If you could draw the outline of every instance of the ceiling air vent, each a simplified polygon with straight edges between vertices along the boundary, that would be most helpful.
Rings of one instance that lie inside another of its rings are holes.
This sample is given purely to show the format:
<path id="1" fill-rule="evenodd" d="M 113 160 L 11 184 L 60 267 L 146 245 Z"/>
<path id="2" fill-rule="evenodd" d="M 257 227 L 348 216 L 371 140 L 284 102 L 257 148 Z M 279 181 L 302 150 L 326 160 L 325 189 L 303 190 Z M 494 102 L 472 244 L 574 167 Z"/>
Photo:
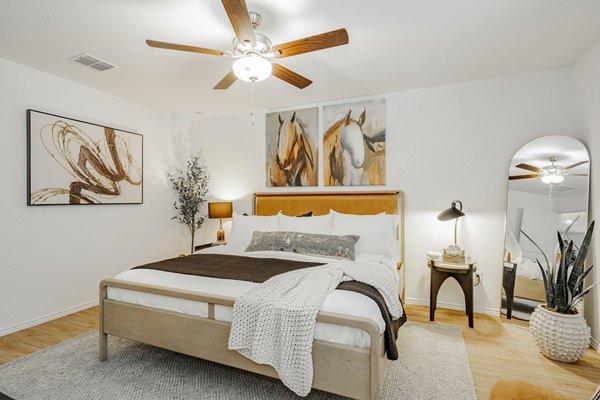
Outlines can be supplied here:
<path id="1" fill-rule="evenodd" d="M 85 53 L 83 53 L 76 56 L 70 58 L 69 60 L 87 67 L 94 69 L 98 71 L 105 71 L 114 68 L 115 66 L 101 60 L 95 57 Z"/>

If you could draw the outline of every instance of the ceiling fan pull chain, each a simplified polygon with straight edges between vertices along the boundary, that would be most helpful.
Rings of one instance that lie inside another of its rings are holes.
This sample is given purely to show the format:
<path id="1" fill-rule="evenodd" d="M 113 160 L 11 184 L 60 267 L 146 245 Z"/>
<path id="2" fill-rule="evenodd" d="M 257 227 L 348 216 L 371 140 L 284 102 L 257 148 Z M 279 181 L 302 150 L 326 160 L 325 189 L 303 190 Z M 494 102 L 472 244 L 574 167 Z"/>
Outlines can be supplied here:
<path id="1" fill-rule="evenodd" d="M 254 106 L 254 97 L 255 99 L 254 90 L 255 80 L 252 80 L 250 83 L 250 94 L 251 98 L 250 109 L 250 117 L 252 126 L 255 126 L 255 118 L 253 110 Z"/>

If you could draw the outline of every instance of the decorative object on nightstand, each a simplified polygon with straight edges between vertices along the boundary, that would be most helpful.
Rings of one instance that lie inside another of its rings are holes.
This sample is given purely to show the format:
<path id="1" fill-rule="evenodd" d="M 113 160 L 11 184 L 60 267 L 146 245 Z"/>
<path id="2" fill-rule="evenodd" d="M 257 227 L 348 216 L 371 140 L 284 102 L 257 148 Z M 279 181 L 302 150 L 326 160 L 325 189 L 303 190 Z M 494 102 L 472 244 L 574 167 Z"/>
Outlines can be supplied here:
<path id="1" fill-rule="evenodd" d="M 464 251 L 457 243 L 457 223 L 459 218 L 466 214 L 462 211 L 463 206 L 461 200 L 456 200 L 451 203 L 451 207 L 441 212 L 437 218 L 441 221 L 447 221 L 454 220 L 454 242 L 446 247 L 443 251 L 443 261 L 451 262 L 464 263 L 465 261 L 465 256 Z"/>
<path id="2" fill-rule="evenodd" d="M 462 289 L 465 297 L 466 312 L 468 319 L 469 327 L 473 329 L 473 277 L 476 270 L 476 260 L 469 259 L 465 262 L 453 262 L 436 259 L 433 259 L 428 256 L 428 265 L 430 269 L 430 321 L 434 321 L 437 304 L 437 296 L 440 288 L 447 278 L 453 277 L 458 282 Z"/>
<path id="3" fill-rule="evenodd" d="M 222 224 L 222 218 L 231 218 L 233 211 L 233 206 L 232 202 L 212 202 L 208 204 L 209 214 L 209 218 L 214 219 L 219 218 L 220 222 L 220 226 L 217 232 L 217 243 L 222 244 L 226 243 L 225 239 L 225 235 Z"/>

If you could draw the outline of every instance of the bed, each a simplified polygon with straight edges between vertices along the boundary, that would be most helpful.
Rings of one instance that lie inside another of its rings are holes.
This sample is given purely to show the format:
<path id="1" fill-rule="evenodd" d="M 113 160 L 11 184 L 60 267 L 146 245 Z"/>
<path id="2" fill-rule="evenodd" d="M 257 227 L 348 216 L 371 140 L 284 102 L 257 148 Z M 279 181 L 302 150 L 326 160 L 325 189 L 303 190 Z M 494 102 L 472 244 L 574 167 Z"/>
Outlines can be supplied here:
<path id="1" fill-rule="evenodd" d="M 532 300 L 539 302 L 545 302 L 545 290 L 540 269 L 535 260 L 539 256 L 535 253 L 526 252 L 524 253 L 519 242 L 511 230 L 507 229 L 505 235 L 505 256 L 503 274 L 503 291 L 506 296 L 507 312 L 507 318 L 511 320 L 514 297 L 518 298 Z"/>
<path id="2" fill-rule="evenodd" d="M 507 314 L 508 319 L 512 319 L 512 311 L 514 303 L 514 298 L 533 300 L 539 302 L 545 302 L 545 289 L 540 270 L 537 264 L 527 258 L 523 258 L 518 262 L 514 261 L 512 262 L 504 261 L 503 284 L 503 292 L 506 296 Z"/>
<path id="3" fill-rule="evenodd" d="M 514 291 L 514 296 L 516 297 L 533 300 L 541 302 L 545 302 L 545 289 L 541 272 L 537 263 L 527 258 L 523 258 L 520 262 L 517 263 L 517 272 Z"/>
<path id="4" fill-rule="evenodd" d="M 211 292 L 210 285 L 205 284 L 206 291 L 191 290 L 189 279 L 182 283 L 158 284 L 151 279 L 136 282 L 124 279 L 104 279 L 100 284 L 100 360 L 107 360 L 107 335 L 114 335 L 272 377 L 278 378 L 276 371 L 269 366 L 257 364 L 234 351 L 228 350 L 228 338 L 231 325 L 227 310 L 234 306 L 235 292 L 219 289 Z M 314 375 L 312 387 L 324 391 L 357 399 L 378 399 L 385 375 L 388 362 L 385 351 L 381 322 L 363 315 L 350 315 L 332 305 L 327 310 L 322 308 L 316 317 L 320 328 L 315 330 L 312 352 Z M 401 192 L 381 191 L 383 192 L 264 193 L 255 195 L 253 203 L 254 214 L 263 216 L 274 215 L 281 211 L 285 215 L 300 215 L 310 211 L 316 216 L 328 214 L 330 209 L 347 214 L 373 215 L 383 213 L 398 215 L 398 253 L 394 260 L 398 271 L 398 289 L 403 299 L 404 287 L 404 255 L 403 224 L 404 197 Z M 175 302 L 180 300 L 198 305 L 203 311 L 195 314 L 170 307 L 159 307 L 148 300 L 159 297 Z M 207 252 L 229 252 L 230 248 L 210 248 Z M 140 302 L 134 299 L 146 296 L 146 300 Z"/>

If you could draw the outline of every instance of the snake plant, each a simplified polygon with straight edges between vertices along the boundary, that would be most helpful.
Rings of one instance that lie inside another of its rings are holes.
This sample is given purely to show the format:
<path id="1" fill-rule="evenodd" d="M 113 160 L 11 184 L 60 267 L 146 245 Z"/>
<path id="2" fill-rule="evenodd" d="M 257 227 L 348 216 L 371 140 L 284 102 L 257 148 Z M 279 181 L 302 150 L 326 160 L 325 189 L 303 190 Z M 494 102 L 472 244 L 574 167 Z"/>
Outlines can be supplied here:
<path id="1" fill-rule="evenodd" d="M 584 263 L 592 238 L 595 221 L 593 221 L 588 228 L 583 241 L 578 250 L 571 239 L 569 242 L 566 238 L 570 225 L 562 236 L 558 231 L 558 250 L 551 264 L 544 252 L 531 237 L 521 230 L 521 233 L 543 254 L 545 266 L 537 259 L 536 260 L 542 274 L 545 289 L 546 305 L 549 310 L 564 314 L 571 314 L 576 313 L 576 306 L 590 290 L 600 282 L 595 283 L 584 290 L 583 287 L 585 278 L 593 268 L 593 265 L 584 271 Z"/>

